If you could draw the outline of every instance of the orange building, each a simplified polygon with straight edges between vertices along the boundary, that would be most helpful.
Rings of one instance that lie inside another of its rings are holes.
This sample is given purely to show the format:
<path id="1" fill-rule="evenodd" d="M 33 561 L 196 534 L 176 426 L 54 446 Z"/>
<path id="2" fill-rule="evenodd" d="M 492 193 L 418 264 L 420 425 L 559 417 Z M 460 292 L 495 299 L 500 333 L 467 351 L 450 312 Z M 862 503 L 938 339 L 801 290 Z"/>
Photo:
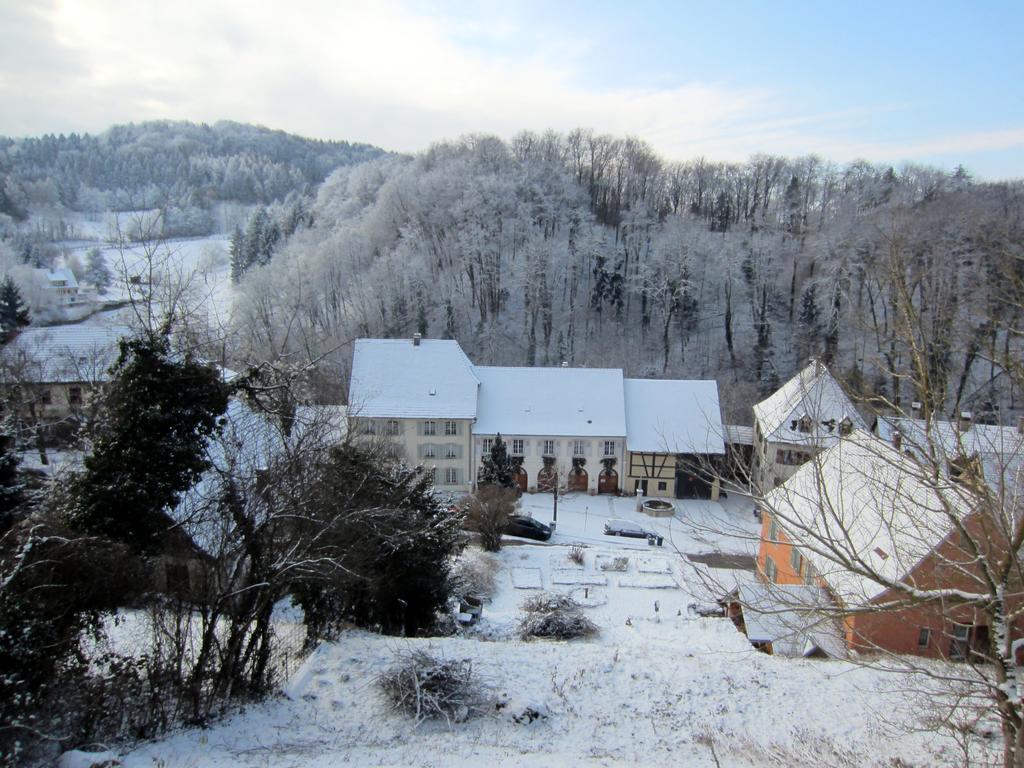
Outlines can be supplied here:
<path id="1" fill-rule="evenodd" d="M 991 629 L 986 615 L 963 596 L 986 593 L 978 560 L 996 561 L 1007 548 L 1003 532 L 970 506 L 969 492 L 949 481 L 943 487 L 925 482 L 913 468 L 920 465 L 882 441 L 859 431 L 809 464 L 765 498 L 757 565 L 761 581 L 783 585 L 807 584 L 825 588 L 845 621 L 847 648 L 860 652 L 882 651 L 961 660 L 972 654 L 988 654 Z M 988 550 L 979 558 L 971 542 L 985 542 Z M 1010 631 L 1015 637 L 1024 633 L 1024 623 L 1016 621 Z M 1013 606 L 1021 604 L 1019 585 L 1008 601 Z"/>

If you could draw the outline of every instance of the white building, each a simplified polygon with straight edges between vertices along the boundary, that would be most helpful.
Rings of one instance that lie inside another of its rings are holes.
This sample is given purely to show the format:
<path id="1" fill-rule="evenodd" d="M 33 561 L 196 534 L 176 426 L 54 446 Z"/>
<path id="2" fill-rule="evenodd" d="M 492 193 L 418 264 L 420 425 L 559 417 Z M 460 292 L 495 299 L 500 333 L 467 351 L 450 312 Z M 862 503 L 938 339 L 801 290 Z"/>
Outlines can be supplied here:
<path id="1" fill-rule="evenodd" d="M 438 488 L 463 492 L 472 486 L 472 429 L 476 419 L 479 382 L 473 366 L 456 341 L 409 339 L 360 339 L 355 342 L 349 397 L 350 428 L 354 434 L 393 441 L 400 455 L 413 464 L 424 464 L 435 467 L 435 482 Z"/>
<path id="2" fill-rule="evenodd" d="M 754 406 L 755 433 L 752 474 L 753 484 L 766 491 L 779 485 L 794 474 L 798 468 L 823 450 L 832 446 L 855 429 L 868 429 L 865 422 L 839 383 L 822 363 L 814 360 L 770 396 Z"/>
<path id="3" fill-rule="evenodd" d="M 81 301 L 79 283 L 72 270 L 66 266 L 46 271 L 46 275 L 51 291 L 56 295 L 58 304 L 65 307 L 78 305 Z"/>
<path id="4" fill-rule="evenodd" d="M 481 383 L 477 422 L 474 426 L 473 456 L 476 468 L 480 467 L 482 455 L 489 451 L 497 434 L 501 434 L 510 454 L 518 462 L 517 479 L 522 490 L 550 490 L 556 481 L 572 490 L 593 492 L 615 492 L 620 488 L 619 473 L 623 463 L 626 429 L 623 375 L 621 369 L 594 369 L 559 367 L 477 367 L 476 371 Z"/>
<path id="5" fill-rule="evenodd" d="M 681 450 L 721 454 L 721 426 L 715 382 L 635 382 L 633 404 L 640 417 L 627 420 L 630 404 L 622 369 L 612 369 L 473 366 L 455 341 L 423 340 L 417 338 L 393 340 L 362 339 L 355 343 L 349 401 L 353 434 L 390 440 L 398 453 L 411 463 L 431 466 L 439 489 L 468 492 L 475 485 L 482 458 L 500 433 L 516 466 L 517 481 L 523 490 L 550 490 L 557 480 L 559 486 L 580 492 L 611 493 L 627 490 L 627 445 L 631 428 L 637 432 L 638 443 L 671 456 L 672 477 L 647 488 L 651 496 L 677 493 L 675 454 Z M 668 436 L 669 443 L 651 444 L 651 435 Z M 644 414 L 649 414 L 657 423 L 648 426 Z"/>

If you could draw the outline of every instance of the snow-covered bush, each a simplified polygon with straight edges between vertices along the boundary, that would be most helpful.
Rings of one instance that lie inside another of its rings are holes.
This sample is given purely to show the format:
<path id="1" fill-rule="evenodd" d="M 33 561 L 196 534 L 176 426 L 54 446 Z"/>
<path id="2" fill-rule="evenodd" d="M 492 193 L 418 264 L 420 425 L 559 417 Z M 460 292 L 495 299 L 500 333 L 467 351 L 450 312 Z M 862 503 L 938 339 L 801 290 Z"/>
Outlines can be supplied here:
<path id="1" fill-rule="evenodd" d="M 482 597 L 488 597 L 492 595 L 496 585 L 496 573 L 500 563 L 494 556 L 482 551 L 473 549 L 467 549 L 454 561 L 451 573 L 452 594 L 457 596 L 472 595 Z"/>
<path id="2" fill-rule="evenodd" d="M 378 683 L 389 701 L 395 709 L 415 718 L 417 724 L 427 719 L 444 719 L 449 725 L 462 722 L 483 709 L 487 705 L 482 685 L 474 675 L 471 661 L 467 659 L 449 660 L 433 656 L 425 651 L 416 651 L 400 655 L 397 664 L 378 678 Z"/>
<path id="3" fill-rule="evenodd" d="M 520 624 L 520 634 L 523 639 L 542 638 L 566 640 L 592 636 L 597 633 L 597 626 L 583 614 L 581 607 L 571 598 L 565 595 L 550 593 L 541 593 L 526 599 L 520 607 L 526 614 Z"/>
<path id="4" fill-rule="evenodd" d="M 582 545 L 574 544 L 569 547 L 568 558 L 570 561 L 578 565 L 584 565 L 584 549 Z"/>

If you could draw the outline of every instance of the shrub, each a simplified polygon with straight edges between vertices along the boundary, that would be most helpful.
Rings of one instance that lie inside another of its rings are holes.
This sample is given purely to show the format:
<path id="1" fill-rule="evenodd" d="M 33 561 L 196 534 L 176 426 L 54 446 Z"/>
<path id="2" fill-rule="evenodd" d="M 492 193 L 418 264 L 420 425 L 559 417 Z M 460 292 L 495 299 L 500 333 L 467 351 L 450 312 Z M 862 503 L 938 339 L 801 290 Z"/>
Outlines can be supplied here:
<path id="1" fill-rule="evenodd" d="M 489 597 L 494 591 L 496 584 L 496 572 L 499 566 L 497 559 L 493 555 L 477 550 L 467 550 L 454 562 L 451 573 L 451 589 L 453 594 L 457 596 L 472 595 L 483 597 Z"/>
<path id="2" fill-rule="evenodd" d="M 501 547 L 501 538 L 510 516 L 515 512 L 517 503 L 517 492 L 511 489 L 491 485 L 481 487 L 473 496 L 469 497 L 466 507 L 467 515 L 467 526 L 480 533 L 481 545 L 486 551 L 493 552 L 499 551 Z"/>
<path id="3" fill-rule="evenodd" d="M 485 703 L 481 688 L 473 673 L 471 661 L 467 659 L 451 660 L 436 657 L 424 651 L 416 651 L 399 657 L 399 663 L 378 678 L 378 683 L 394 708 L 415 718 L 417 724 L 427 719 L 444 719 L 449 725 L 464 721 L 484 708 Z"/>
<path id="4" fill-rule="evenodd" d="M 520 634 L 523 639 L 542 638 L 566 640 L 592 636 L 598 632 L 596 625 L 584 615 L 580 606 L 568 596 L 549 593 L 542 593 L 530 597 L 520 606 L 526 614 L 520 624 Z"/>

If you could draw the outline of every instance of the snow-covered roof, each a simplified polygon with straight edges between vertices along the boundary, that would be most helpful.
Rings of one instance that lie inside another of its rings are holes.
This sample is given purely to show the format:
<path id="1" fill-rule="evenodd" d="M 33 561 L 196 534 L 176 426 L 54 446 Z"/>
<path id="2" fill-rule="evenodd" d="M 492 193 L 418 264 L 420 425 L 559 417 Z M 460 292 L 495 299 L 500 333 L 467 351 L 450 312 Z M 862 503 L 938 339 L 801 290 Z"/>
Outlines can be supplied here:
<path id="1" fill-rule="evenodd" d="M 657 452 L 699 454 L 725 454 L 717 383 L 713 380 L 676 380 L 624 379 L 627 448 L 634 452 Z"/>
<path id="2" fill-rule="evenodd" d="M 834 658 L 845 658 L 846 647 L 841 628 L 829 611 L 834 608 L 824 589 L 812 586 L 765 584 L 760 582 L 739 584 L 737 598 L 742 607 L 744 624 L 748 638 L 754 643 L 771 643 L 773 654 L 791 657 L 809 656 L 819 652 Z"/>
<path id="3" fill-rule="evenodd" d="M 119 352 L 118 339 L 133 334 L 128 326 L 79 325 L 28 328 L 20 332 L 0 353 L 4 360 L 7 376 L 37 383 L 65 383 L 101 381 L 107 379 L 107 370 L 116 361 Z"/>
<path id="4" fill-rule="evenodd" d="M 63 287 L 74 288 L 78 288 L 78 282 L 72 270 L 66 267 L 60 267 L 47 272 L 47 278 L 50 283 L 56 286 L 63 284 Z"/>
<path id="5" fill-rule="evenodd" d="M 863 568 L 871 569 L 884 583 L 903 579 L 950 531 L 947 503 L 962 517 L 971 509 L 968 491 L 950 482 L 938 488 L 928 480 L 928 473 L 914 458 L 898 452 L 888 443 L 864 431 L 857 431 L 803 466 L 792 477 L 765 497 L 764 503 L 769 513 L 775 512 L 778 523 L 819 574 L 846 605 L 862 605 L 885 591 L 878 581 L 844 566 L 831 551 L 837 550 L 859 558 Z"/>
<path id="6" fill-rule="evenodd" d="M 601 437 L 625 437 L 627 433 L 624 403 L 623 375 L 621 369 L 603 369 L 555 367 L 476 367 L 480 385 L 477 420 L 473 430 L 474 434 L 489 435 L 499 433 L 517 435 Z"/>
<path id="7" fill-rule="evenodd" d="M 183 494 L 177 507 L 170 512 L 170 516 L 203 551 L 214 554 L 229 540 L 228 534 L 232 523 L 210 503 L 223 491 L 223 477 L 229 477 L 237 481 L 254 483 L 261 472 L 291 453 L 302 451 L 310 455 L 321 455 L 330 447 L 344 440 L 346 425 L 344 408 L 336 406 L 298 406 L 290 433 L 286 436 L 274 417 L 251 407 L 238 397 L 229 400 L 223 420 L 221 437 L 207 439 L 206 455 L 212 465 L 194 486 Z"/>
<path id="8" fill-rule="evenodd" d="M 733 425 L 727 424 L 723 426 L 726 443 L 736 445 L 744 445 L 753 446 L 755 438 L 753 427 L 738 425 Z"/>
<path id="9" fill-rule="evenodd" d="M 763 436 L 770 441 L 798 444 L 809 444 L 822 447 L 834 444 L 839 440 L 839 423 L 845 418 L 850 418 L 854 428 L 867 429 L 866 424 L 841 386 L 822 363 L 814 360 L 769 397 L 754 406 L 754 415 Z M 803 432 L 798 429 L 799 422 L 805 416 L 810 419 L 810 432 Z"/>
<path id="10" fill-rule="evenodd" d="M 892 443 L 896 431 L 900 434 L 901 449 L 919 458 L 934 456 L 948 473 L 951 464 L 959 460 L 977 458 L 987 482 L 998 492 L 1005 492 L 1016 498 L 1024 497 L 1024 434 L 1019 427 L 1012 427 L 971 423 L 962 427 L 957 423 L 944 420 L 929 420 L 890 416 L 879 419 L 876 428 L 879 437 Z"/>
<path id="11" fill-rule="evenodd" d="M 417 346 L 412 339 L 360 339 L 355 342 L 349 397 L 349 411 L 352 416 L 372 418 L 474 418 L 477 414 L 477 391 L 479 382 L 472 365 L 456 341 L 423 339 Z"/>

